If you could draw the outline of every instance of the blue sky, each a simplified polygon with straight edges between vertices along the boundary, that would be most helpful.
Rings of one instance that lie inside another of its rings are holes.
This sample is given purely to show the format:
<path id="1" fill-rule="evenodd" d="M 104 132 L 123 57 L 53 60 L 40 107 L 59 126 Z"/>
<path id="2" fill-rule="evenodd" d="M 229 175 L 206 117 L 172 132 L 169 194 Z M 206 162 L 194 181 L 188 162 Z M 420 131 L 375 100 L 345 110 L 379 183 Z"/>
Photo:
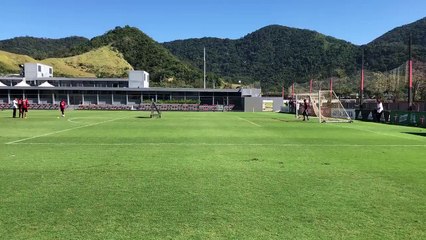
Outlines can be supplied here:
<path id="1" fill-rule="evenodd" d="M 356 1 L 338 0 L 185 0 L 155 0 L 151 1 L 123 0 L 101 0 L 97 1 L 85 0 L 20 0 L 18 1 L 1 1 L 0 6 L 1 13 L 0 24 L 0 39 L 6 39 L 18 36 L 29 36 L 53 38 L 59 38 L 73 35 L 82 36 L 90 38 L 102 34 L 116 26 L 131 25 L 139 28 L 157 41 L 162 42 L 188 38 L 215 37 L 236 39 L 267 25 L 274 24 L 313 30 L 360 45 L 368 43 L 391 29 L 426 17 L 426 0 L 360 0 Z"/>

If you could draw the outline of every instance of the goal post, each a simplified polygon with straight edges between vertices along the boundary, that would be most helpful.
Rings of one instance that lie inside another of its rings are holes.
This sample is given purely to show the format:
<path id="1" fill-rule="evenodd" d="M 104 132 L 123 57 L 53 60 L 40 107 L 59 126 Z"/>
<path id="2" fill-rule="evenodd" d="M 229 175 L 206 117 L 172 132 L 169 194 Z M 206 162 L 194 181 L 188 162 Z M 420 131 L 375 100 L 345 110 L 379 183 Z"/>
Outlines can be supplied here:
<path id="1" fill-rule="evenodd" d="M 299 115 L 302 115 L 304 108 L 304 100 L 308 101 L 308 114 L 311 116 L 317 117 L 320 123 L 345 122 L 352 122 L 352 120 L 341 102 L 337 96 L 334 91 L 328 90 L 323 91 L 319 91 L 315 93 L 306 93 L 296 94 L 296 118 L 299 118 Z"/>

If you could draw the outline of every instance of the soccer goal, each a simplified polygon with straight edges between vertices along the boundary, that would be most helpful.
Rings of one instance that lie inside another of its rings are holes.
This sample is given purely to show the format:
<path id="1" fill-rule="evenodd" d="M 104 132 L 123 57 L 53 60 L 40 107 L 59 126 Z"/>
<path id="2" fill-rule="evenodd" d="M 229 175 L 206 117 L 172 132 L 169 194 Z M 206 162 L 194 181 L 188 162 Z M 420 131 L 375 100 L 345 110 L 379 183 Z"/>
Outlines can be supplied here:
<path id="1" fill-rule="evenodd" d="M 308 112 L 309 116 L 313 116 L 317 117 L 320 123 L 346 122 L 353 122 L 346 110 L 337 96 L 334 91 L 326 90 L 313 93 L 308 93 L 296 94 L 296 100 L 295 98 L 296 106 L 296 118 L 299 118 L 300 115 L 302 115 L 304 108 L 304 99 L 308 102 L 309 107 Z"/>
<path id="2" fill-rule="evenodd" d="M 158 108 L 154 101 L 152 101 L 151 104 L 151 113 L 150 118 L 156 117 L 161 118 L 161 112 Z"/>

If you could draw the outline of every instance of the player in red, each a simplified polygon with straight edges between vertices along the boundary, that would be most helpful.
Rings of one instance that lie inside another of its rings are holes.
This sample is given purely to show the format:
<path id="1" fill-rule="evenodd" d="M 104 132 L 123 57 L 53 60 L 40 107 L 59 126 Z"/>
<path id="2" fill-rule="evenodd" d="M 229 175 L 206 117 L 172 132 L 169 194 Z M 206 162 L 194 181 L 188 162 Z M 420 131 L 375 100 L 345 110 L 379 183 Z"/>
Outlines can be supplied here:
<path id="1" fill-rule="evenodd" d="M 303 101 L 304 110 L 303 111 L 303 121 L 305 121 L 305 117 L 308 121 L 309 120 L 309 116 L 308 111 L 309 105 L 307 101 L 306 100 L 305 98 Z"/>
<path id="2" fill-rule="evenodd" d="M 22 98 L 19 98 L 18 103 L 19 117 L 20 118 L 21 118 L 23 113 L 22 112 L 22 102 L 23 102 Z"/>
<path id="3" fill-rule="evenodd" d="M 27 115 L 29 104 L 27 97 L 26 99 L 22 100 L 22 118 L 27 118 Z"/>
<path id="4" fill-rule="evenodd" d="M 62 114 L 62 117 L 66 117 L 65 116 L 64 112 L 66 107 L 66 103 L 64 99 L 62 99 L 62 101 L 60 103 L 60 110 Z"/>

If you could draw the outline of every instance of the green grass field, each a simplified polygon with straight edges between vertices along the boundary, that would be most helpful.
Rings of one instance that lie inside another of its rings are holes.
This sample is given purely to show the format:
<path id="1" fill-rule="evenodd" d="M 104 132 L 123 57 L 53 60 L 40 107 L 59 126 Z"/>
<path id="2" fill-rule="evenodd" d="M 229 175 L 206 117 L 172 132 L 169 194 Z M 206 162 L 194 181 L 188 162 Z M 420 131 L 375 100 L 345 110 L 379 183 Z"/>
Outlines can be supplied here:
<path id="1" fill-rule="evenodd" d="M 11 111 L 1 111 L 0 119 L 0 239 L 288 239 L 426 239 L 426 129 L 359 122 L 348 124 L 320 124 L 312 120 L 308 122 L 295 121 L 293 116 L 275 113 L 199 113 L 165 112 L 161 119 L 150 119 L 148 112 L 98 112 L 68 111 L 65 118 L 57 118 L 59 111 L 29 111 L 29 119 L 11 119 Z"/>

